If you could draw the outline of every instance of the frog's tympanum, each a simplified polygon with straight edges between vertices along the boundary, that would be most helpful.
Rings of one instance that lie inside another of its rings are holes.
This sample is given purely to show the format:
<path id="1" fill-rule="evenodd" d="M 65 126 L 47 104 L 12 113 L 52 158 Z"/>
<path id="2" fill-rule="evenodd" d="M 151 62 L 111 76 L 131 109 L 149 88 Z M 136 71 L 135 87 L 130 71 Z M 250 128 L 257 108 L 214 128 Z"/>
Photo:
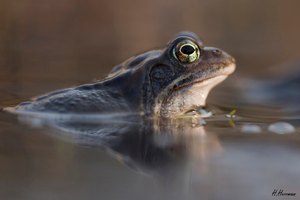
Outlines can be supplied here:
<path id="1" fill-rule="evenodd" d="M 167 44 L 165 48 L 150 51 L 128 59 L 123 63 L 115 67 L 105 79 L 97 82 L 57 91 L 38 97 L 29 102 L 22 103 L 13 109 L 7 109 L 19 113 L 37 112 L 50 113 L 66 113 L 89 114 L 121 112 L 134 112 L 149 116 L 167 117 L 167 118 L 181 115 L 200 106 L 204 106 L 208 94 L 211 89 L 222 81 L 235 70 L 235 59 L 225 52 L 216 48 L 204 46 L 202 42 L 195 34 L 188 32 L 182 32 Z"/>

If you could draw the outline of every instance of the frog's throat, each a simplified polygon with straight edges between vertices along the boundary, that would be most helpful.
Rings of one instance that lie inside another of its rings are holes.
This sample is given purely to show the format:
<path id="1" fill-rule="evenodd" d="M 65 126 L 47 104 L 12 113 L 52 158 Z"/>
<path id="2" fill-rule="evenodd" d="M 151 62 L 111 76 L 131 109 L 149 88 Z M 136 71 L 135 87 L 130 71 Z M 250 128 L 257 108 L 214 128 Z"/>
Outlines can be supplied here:
<path id="1" fill-rule="evenodd" d="M 171 94 L 165 95 L 158 100 L 154 109 L 155 115 L 166 117 L 170 117 L 182 115 L 188 111 L 195 108 L 205 105 L 207 97 L 212 88 L 213 88 L 217 85 L 225 80 L 229 75 L 220 75 L 215 77 L 214 77 L 197 82 L 193 83 L 195 84 L 188 85 L 179 89 L 171 91 Z"/>

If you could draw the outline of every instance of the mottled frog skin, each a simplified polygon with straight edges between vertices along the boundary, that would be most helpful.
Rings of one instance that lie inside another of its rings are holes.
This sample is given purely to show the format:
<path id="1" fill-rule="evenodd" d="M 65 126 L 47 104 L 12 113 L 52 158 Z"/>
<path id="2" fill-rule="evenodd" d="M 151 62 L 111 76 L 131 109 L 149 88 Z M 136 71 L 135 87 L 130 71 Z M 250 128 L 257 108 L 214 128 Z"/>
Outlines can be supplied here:
<path id="1" fill-rule="evenodd" d="M 121 64 L 112 69 L 111 73 L 103 80 L 70 88 L 52 92 L 36 98 L 31 101 L 22 103 L 15 107 L 5 109 L 15 113 L 65 113 L 88 114 L 124 112 L 132 112 L 149 116 L 173 117 L 181 115 L 192 109 L 205 105 L 206 98 L 210 90 L 216 85 L 221 82 L 230 74 L 235 70 L 235 59 L 225 52 L 216 48 L 204 46 L 202 42 L 194 33 L 188 32 L 181 32 L 163 48 L 157 50 L 153 50 L 130 58 Z"/>

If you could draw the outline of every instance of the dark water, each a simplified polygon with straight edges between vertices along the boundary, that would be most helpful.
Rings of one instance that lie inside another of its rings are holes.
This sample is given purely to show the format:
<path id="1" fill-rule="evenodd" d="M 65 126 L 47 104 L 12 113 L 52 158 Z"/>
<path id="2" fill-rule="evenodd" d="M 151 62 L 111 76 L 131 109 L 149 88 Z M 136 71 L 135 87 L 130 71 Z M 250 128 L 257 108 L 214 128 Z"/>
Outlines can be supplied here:
<path id="1" fill-rule="evenodd" d="M 243 93 L 234 93 L 235 88 L 225 88 L 236 101 L 236 115 L 227 115 L 233 108 L 214 103 L 229 96 L 216 90 L 207 109 L 213 112 L 213 116 L 203 119 L 197 115 L 173 121 L 167 121 L 143 120 L 136 115 L 123 113 L 114 113 L 110 115 L 62 115 L 16 116 L 1 112 L 0 117 L 1 128 L 0 133 L 0 158 L 1 162 L 0 171 L 1 199 L 146 199 L 273 199 L 272 192 L 276 189 L 283 189 L 287 192 L 298 192 L 300 184 L 299 118 L 294 113 L 282 112 L 279 106 L 252 104 L 236 98 Z M 271 130 L 270 125 L 283 120 L 286 124 L 277 124 L 277 128 Z"/>
<path id="2" fill-rule="evenodd" d="M 285 197 L 272 197 L 272 191 L 281 189 L 297 195 L 286 199 L 300 199 L 300 136 L 299 75 L 300 36 L 298 1 L 240 1 L 234 0 L 225 2 L 220 0 L 206 1 L 151 1 L 147 2 L 118 0 L 111 2 L 104 1 L 54 0 L 50 2 L 28 0 L 20 2 L 0 0 L 0 107 L 15 105 L 32 97 L 52 90 L 80 84 L 103 77 L 114 65 L 139 52 L 163 45 L 180 30 L 191 30 L 200 35 L 206 44 L 219 47 L 231 53 L 237 60 L 237 72 L 215 89 L 209 96 L 207 109 L 214 115 L 204 119 L 193 116 L 173 122 L 145 120 L 133 115 L 128 116 L 124 113 L 115 113 L 109 116 L 16 116 L 0 111 L 0 199 L 10 200 L 95 199 L 196 199 L 280 199 Z"/>

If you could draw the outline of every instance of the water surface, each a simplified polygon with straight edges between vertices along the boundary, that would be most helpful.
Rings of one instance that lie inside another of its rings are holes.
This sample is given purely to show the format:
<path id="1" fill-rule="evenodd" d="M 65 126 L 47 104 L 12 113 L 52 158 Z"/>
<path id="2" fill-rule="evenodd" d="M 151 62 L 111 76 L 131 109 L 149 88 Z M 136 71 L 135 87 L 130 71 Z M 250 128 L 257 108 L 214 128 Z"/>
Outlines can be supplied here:
<path id="1" fill-rule="evenodd" d="M 18 116 L 1 112 L 0 117 L 1 128 L 0 133 L 0 155 L 1 163 L 0 172 L 1 198 L 8 199 L 119 199 L 272 199 L 272 192 L 276 189 L 284 189 L 288 192 L 299 192 L 300 180 L 300 159 L 298 118 L 287 113 L 281 112 L 271 106 L 249 105 L 236 99 L 236 113 L 227 114 L 234 108 L 230 106 L 217 105 L 214 96 L 220 99 L 225 89 L 213 95 L 207 110 L 212 112 L 213 116 L 204 119 L 196 115 L 170 122 L 164 121 L 145 120 L 136 115 L 123 113 L 114 113 L 110 115 L 46 115 L 32 116 L 24 115 Z M 291 133 L 283 127 L 283 133 L 270 132 L 269 125 L 281 121 L 291 124 L 294 129 Z M 235 97 L 241 93 L 231 93 L 231 98 Z M 232 92 L 235 88 L 226 88 Z"/>

